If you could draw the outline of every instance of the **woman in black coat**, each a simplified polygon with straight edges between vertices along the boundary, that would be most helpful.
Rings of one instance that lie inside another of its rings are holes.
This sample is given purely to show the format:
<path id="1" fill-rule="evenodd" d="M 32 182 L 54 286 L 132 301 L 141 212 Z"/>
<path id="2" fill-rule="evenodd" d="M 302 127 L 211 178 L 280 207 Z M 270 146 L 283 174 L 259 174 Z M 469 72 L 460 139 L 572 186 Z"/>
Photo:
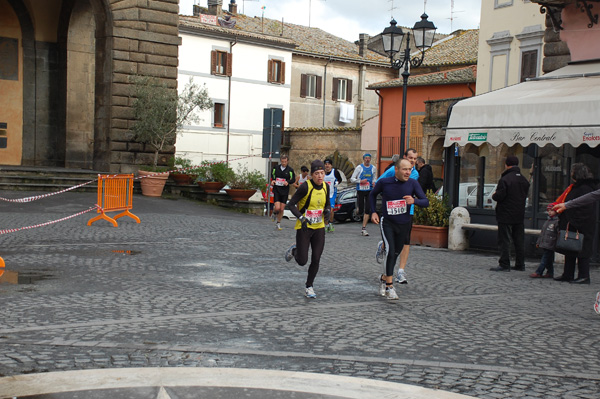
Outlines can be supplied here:
<path id="1" fill-rule="evenodd" d="M 584 206 L 565 210 L 559 217 L 559 226 L 560 230 L 564 230 L 568 227 L 569 231 L 578 231 L 584 235 L 582 250 L 578 253 L 565 253 L 565 262 L 563 275 L 554 279 L 558 281 L 566 281 L 579 284 L 590 284 L 589 267 L 593 249 L 592 247 L 595 230 L 596 216 L 596 204 L 591 204 Z M 589 168 L 580 162 L 572 165 L 571 177 L 574 182 L 572 189 L 565 198 L 565 202 L 582 196 L 595 190 L 597 185 Z M 576 262 L 578 266 L 578 274 L 577 279 L 574 279 L 575 266 Z"/>

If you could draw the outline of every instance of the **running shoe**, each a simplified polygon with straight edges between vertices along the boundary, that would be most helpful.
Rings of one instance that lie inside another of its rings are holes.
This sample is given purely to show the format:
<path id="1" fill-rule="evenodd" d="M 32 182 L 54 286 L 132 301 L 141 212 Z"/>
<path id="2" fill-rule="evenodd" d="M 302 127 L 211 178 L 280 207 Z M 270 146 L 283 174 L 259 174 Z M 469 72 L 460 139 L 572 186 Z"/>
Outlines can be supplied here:
<path id="1" fill-rule="evenodd" d="M 305 289 L 305 296 L 308 298 L 316 298 L 316 293 L 314 291 L 313 287 L 309 287 Z"/>
<path id="2" fill-rule="evenodd" d="M 294 244 L 290 246 L 286 252 L 284 257 L 287 262 L 291 261 L 294 257 L 295 254 L 296 244 Z"/>
<path id="3" fill-rule="evenodd" d="M 386 282 L 383 278 L 383 273 L 379 278 L 379 295 L 381 296 L 385 296 L 386 294 Z"/>
<path id="4" fill-rule="evenodd" d="M 386 255 L 386 251 L 385 250 L 383 241 L 379 241 L 378 246 L 376 253 L 376 259 L 377 263 L 382 264 L 385 259 Z"/>
<path id="5" fill-rule="evenodd" d="M 385 290 L 385 295 L 388 300 L 398 300 L 399 298 L 394 288 L 395 287 L 386 287 Z"/>
<path id="6" fill-rule="evenodd" d="M 330 224 L 326 224 L 325 227 L 325 232 L 329 232 L 331 231 L 330 228 Z"/>
<path id="7" fill-rule="evenodd" d="M 369 234 L 365 228 L 364 227 L 361 231 L 361 235 L 364 236 L 369 236 Z"/>
<path id="8" fill-rule="evenodd" d="M 396 283 L 397 282 L 401 284 L 408 284 L 406 277 L 406 274 L 404 269 L 399 269 L 397 273 L 396 279 Z"/>
<path id="9" fill-rule="evenodd" d="M 271 220 L 274 222 L 278 221 L 277 220 L 277 215 L 274 211 L 271 215 Z"/>
<path id="10" fill-rule="evenodd" d="M 334 232 L 335 230 L 334 225 L 335 224 L 331 223 L 329 225 L 329 232 Z"/>
<path id="11" fill-rule="evenodd" d="M 597 314 L 600 314 L 600 292 L 598 292 L 596 298 L 595 304 L 594 305 L 594 309 Z"/>
<path id="12" fill-rule="evenodd" d="M 283 230 L 280 224 L 278 222 L 276 225 L 276 230 Z"/>

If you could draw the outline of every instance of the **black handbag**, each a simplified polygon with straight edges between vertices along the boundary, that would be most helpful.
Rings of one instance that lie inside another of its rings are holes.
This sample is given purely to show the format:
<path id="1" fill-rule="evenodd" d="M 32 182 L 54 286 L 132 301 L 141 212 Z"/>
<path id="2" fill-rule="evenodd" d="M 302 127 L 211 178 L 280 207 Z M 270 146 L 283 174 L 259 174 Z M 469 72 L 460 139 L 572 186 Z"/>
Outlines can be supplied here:
<path id="1" fill-rule="evenodd" d="M 568 231 L 569 224 L 568 222 L 566 230 L 560 230 L 556 243 L 555 248 L 556 252 L 560 253 L 565 254 L 579 253 L 582 249 L 583 246 L 584 234 L 577 231 Z"/>

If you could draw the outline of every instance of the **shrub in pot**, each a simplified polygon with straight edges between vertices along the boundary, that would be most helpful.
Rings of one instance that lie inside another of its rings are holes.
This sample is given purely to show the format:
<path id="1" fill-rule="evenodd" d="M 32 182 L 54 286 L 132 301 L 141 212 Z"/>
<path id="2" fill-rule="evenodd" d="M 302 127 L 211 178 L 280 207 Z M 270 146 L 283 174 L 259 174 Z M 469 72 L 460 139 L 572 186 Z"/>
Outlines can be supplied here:
<path id="1" fill-rule="evenodd" d="M 443 248 L 447 247 L 448 239 L 448 231 L 450 208 L 447 196 L 437 196 L 433 191 L 428 191 L 427 196 L 429 203 L 429 207 L 425 208 L 415 206 L 415 212 L 413 220 L 413 225 L 411 233 L 411 244 L 429 246 L 439 248 Z"/>
<path id="2" fill-rule="evenodd" d="M 214 193 L 218 192 L 232 179 L 235 174 L 234 170 L 225 163 L 223 162 L 207 161 L 203 161 L 198 169 L 198 184 L 203 187 L 204 191 L 208 193 Z"/>
<path id="3" fill-rule="evenodd" d="M 233 200 L 247 200 L 259 190 L 263 188 L 267 184 L 266 179 L 262 173 L 256 170 L 250 171 L 245 167 L 239 166 L 237 171 L 229 181 L 227 182 L 230 188 L 225 190 Z"/>

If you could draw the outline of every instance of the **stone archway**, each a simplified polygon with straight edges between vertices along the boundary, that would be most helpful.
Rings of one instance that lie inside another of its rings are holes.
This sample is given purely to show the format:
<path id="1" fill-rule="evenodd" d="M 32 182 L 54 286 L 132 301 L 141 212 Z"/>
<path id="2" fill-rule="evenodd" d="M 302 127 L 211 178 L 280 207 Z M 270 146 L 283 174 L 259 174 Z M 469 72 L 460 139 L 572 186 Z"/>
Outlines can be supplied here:
<path id="1" fill-rule="evenodd" d="M 355 165 L 351 162 L 347 156 L 341 155 L 337 149 L 334 153 L 322 159 L 328 158 L 332 160 L 332 166 L 336 169 L 343 173 L 343 178 L 345 178 L 346 183 L 349 183 L 350 178 L 355 169 Z"/>

